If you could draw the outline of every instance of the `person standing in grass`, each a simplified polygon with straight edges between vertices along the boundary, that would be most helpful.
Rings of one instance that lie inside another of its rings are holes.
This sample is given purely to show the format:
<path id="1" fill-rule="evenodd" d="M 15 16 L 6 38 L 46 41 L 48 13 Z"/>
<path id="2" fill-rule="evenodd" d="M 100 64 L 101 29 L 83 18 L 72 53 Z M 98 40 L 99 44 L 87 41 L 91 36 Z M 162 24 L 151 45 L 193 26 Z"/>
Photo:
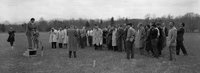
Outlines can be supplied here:
<path id="1" fill-rule="evenodd" d="M 126 40 L 126 47 L 127 59 L 133 59 L 134 57 L 134 51 L 135 49 L 134 44 L 136 33 L 136 31 L 133 27 L 132 23 L 128 23 L 130 24 L 127 24 L 128 28 Z"/>
<path id="2" fill-rule="evenodd" d="M 177 42 L 176 44 L 177 40 L 176 42 L 177 34 L 177 30 L 175 26 L 175 23 L 174 22 L 170 22 L 169 27 L 170 25 L 170 29 L 168 35 L 167 42 L 167 46 L 169 49 L 170 56 L 168 57 L 170 57 L 169 60 L 171 61 L 176 59 L 175 57 L 176 47 Z"/>
<path id="3" fill-rule="evenodd" d="M 57 48 L 56 47 L 57 38 L 56 31 L 53 27 L 50 32 L 49 41 L 50 42 L 53 49 Z"/>
<path id="4" fill-rule="evenodd" d="M 117 51 L 118 47 L 117 49 L 117 27 L 115 26 L 113 31 L 112 34 L 112 47 L 114 51 Z"/>
<path id="5" fill-rule="evenodd" d="M 15 48 L 13 46 L 15 39 L 15 32 L 11 26 L 8 32 L 9 36 L 8 38 L 7 41 L 8 43 L 9 41 L 12 49 Z"/>
<path id="6" fill-rule="evenodd" d="M 67 32 L 67 28 L 66 25 L 63 31 L 64 37 L 63 43 L 66 48 L 67 48 L 68 42 L 68 37 Z"/>
<path id="7" fill-rule="evenodd" d="M 86 34 L 86 30 L 84 26 L 81 30 L 80 28 L 80 46 L 81 48 L 85 48 L 87 44 L 87 43 L 86 39 L 87 41 Z"/>
<path id="8" fill-rule="evenodd" d="M 188 55 L 183 43 L 184 38 L 183 38 L 185 30 L 184 29 L 185 24 L 183 23 L 182 23 L 179 25 L 180 27 L 177 32 L 177 43 L 176 50 L 176 54 L 179 55 L 180 51 L 181 49 L 184 55 Z"/>
<path id="9" fill-rule="evenodd" d="M 28 49 L 32 49 L 34 47 L 32 46 L 33 42 L 32 38 L 33 36 L 33 29 L 37 30 L 38 28 L 36 24 L 35 23 L 35 19 L 33 18 L 32 17 L 26 28 L 26 34 L 28 42 Z"/>
<path id="10" fill-rule="evenodd" d="M 78 30 L 74 28 L 76 27 L 72 26 L 71 26 L 69 30 L 67 31 L 68 39 L 69 45 L 68 43 L 69 53 L 69 58 L 73 57 L 71 56 L 73 55 L 75 59 L 77 57 L 76 52 L 78 49 Z"/>
<path id="11" fill-rule="evenodd" d="M 158 47 L 158 55 L 161 56 L 162 55 L 162 51 L 164 47 L 164 41 L 165 37 L 164 30 L 161 25 L 161 23 L 157 23 L 158 28 L 159 30 L 159 34 L 160 34 L 158 38 L 158 44 L 157 49 Z"/>
<path id="12" fill-rule="evenodd" d="M 63 46 L 63 41 L 64 37 L 63 32 L 61 27 L 60 27 L 57 34 L 58 34 L 58 42 L 59 48 L 62 48 Z"/>
<path id="13" fill-rule="evenodd" d="M 138 31 L 137 35 L 138 33 L 137 38 L 138 42 L 137 43 L 137 48 L 139 48 L 141 56 L 142 55 L 144 55 L 144 51 L 145 39 L 145 31 L 144 26 L 141 22 L 139 25 L 138 23 Z"/>
<path id="14" fill-rule="evenodd" d="M 122 52 L 123 48 L 123 34 L 124 34 L 123 30 L 123 26 L 121 24 L 118 28 L 117 33 L 117 47 L 119 52 Z"/>
<path id="15" fill-rule="evenodd" d="M 149 34 L 150 38 L 150 41 L 151 45 L 150 49 L 151 49 L 154 57 L 158 58 L 159 57 L 158 52 L 158 46 L 157 48 L 158 43 L 159 31 L 154 21 L 152 24 L 152 28 L 150 30 L 150 36 Z"/>
<path id="16" fill-rule="evenodd" d="M 103 34 L 102 30 L 96 25 L 94 29 L 93 30 L 93 34 L 92 32 L 93 38 L 93 44 L 95 48 L 93 49 L 98 50 L 99 50 L 101 45 L 102 45 L 103 41 L 102 43 L 103 39 L 102 38 Z"/>

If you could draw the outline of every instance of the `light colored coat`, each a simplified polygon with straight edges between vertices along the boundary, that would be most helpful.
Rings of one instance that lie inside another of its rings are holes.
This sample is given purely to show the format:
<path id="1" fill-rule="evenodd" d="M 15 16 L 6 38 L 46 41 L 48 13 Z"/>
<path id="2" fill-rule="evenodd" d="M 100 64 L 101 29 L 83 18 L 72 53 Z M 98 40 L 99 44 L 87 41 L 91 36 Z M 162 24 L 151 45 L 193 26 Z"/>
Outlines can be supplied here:
<path id="1" fill-rule="evenodd" d="M 50 31 L 49 42 L 49 43 L 56 42 L 57 42 L 57 31 L 55 29 L 54 32 Z"/>
<path id="2" fill-rule="evenodd" d="M 170 28 L 167 39 L 167 44 L 168 48 L 170 46 L 176 46 L 176 42 L 177 34 L 177 30 L 174 26 L 171 30 Z"/>
<path id="3" fill-rule="evenodd" d="M 97 31 L 97 29 L 94 29 L 92 33 L 93 37 L 93 42 L 91 43 L 98 45 L 102 45 L 103 39 L 102 35 L 103 37 L 103 33 L 101 29 L 99 27 Z"/>
<path id="4" fill-rule="evenodd" d="M 113 29 L 115 30 L 112 32 L 112 46 L 117 46 L 117 29 Z"/>
<path id="5" fill-rule="evenodd" d="M 49 37 L 49 43 L 52 43 L 53 41 L 53 33 L 55 32 L 50 31 L 49 34 L 50 34 Z"/>
<path id="6" fill-rule="evenodd" d="M 57 35 L 58 33 L 58 43 L 63 43 L 64 35 L 62 31 L 63 30 L 58 30 Z"/>
<path id="7" fill-rule="evenodd" d="M 136 37 L 137 38 L 136 41 L 136 45 L 134 45 L 138 48 L 140 48 L 144 47 L 145 35 L 145 31 L 143 27 L 141 27 L 138 31 Z"/>
<path id="8" fill-rule="evenodd" d="M 64 44 L 68 44 L 68 40 L 67 29 L 64 29 L 63 32 L 63 42 Z"/>

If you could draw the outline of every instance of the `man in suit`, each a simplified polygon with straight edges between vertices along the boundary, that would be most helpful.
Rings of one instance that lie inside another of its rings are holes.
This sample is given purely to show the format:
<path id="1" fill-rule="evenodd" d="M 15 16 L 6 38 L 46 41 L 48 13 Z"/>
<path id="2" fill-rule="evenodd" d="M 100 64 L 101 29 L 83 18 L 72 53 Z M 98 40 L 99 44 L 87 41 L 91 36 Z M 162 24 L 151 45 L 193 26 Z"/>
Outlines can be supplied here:
<path id="1" fill-rule="evenodd" d="M 88 44 L 85 43 L 87 43 L 86 39 L 87 41 L 86 34 L 86 30 L 84 26 L 80 31 L 80 44 L 81 48 L 86 48 L 84 47 Z"/>
<path id="2" fill-rule="evenodd" d="M 126 47 L 127 59 L 134 58 L 134 44 L 136 33 L 136 31 L 133 27 L 132 23 L 128 23 L 130 24 L 127 24 L 128 28 L 126 40 Z"/>
<path id="3" fill-rule="evenodd" d="M 117 35 L 117 44 L 118 48 L 117 46 L 118 50 L 118 51 L 122 52 L 122 51 L 123 45 L 122 47 L 123 41 L 122 43 L 123 39 L 123 32 L 124 34 L 122 26 L 122 24 L 119 28 L 118 26 Z"/>
<path id="4" fill-rule="evenodd" d="M 177 59 L 175 57 L 175 53 L 176 49 L 175 51 L 176 45 L 177 31 L 177 30 L 174 25 L 176 24 L 174 22 L 170 22 L 169 26 L 170 24 L 170 29 L 168 35 L 167 44 L 169 48 L 170 57 L 170 61 Z"/>
<path id="5" fill-rule="evenodd" d="M 183 42 L 184 38 L 183 39 L 184 32 L 184 28 L 185 24 L 183 23 L 182 23 L 179 25 L 180 27 L 177 32 L 177 43 L 176 50 L 176 54 L 179 55 L 181 49 L 184 55 L 187 55 L 187 52 L 184 46 Z"/>
<path id="6" fill-rule="evenodd" d="M 159 31 L 155 23 L 152 23 L 152 28 L 150 30 L 150 35 L 149 33 L 151 45 L 151 49 L 154 57 L 158 58 L 159 55 L 158 50 L 158 45 L 157 47 L 158 43 Z"/>
<path id="7" fill-rule="evenodd" d="M 165 29 L 162 23 L 162 25 L 159 23 L 157 23 L 159 31 L 159 35 L 160 34 L 158 38 L 158 55 L 161 56 L 162 55 L 162 51 L 164 47 L 164 45 L 166 41 L 165 42 L 166 38 L 166 34 L 164 33 L 168 33 L 166 31 L 166 27 Z"/>

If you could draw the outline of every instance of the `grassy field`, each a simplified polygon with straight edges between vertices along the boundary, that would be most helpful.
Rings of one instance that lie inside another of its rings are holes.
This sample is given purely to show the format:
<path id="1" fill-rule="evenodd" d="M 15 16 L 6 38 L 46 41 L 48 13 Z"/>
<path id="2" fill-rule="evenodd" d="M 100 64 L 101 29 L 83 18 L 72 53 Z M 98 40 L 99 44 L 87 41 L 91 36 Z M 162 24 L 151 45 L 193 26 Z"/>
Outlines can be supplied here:
<path id="1" fill-rule="evenodd" d="M 17 33 L 16 35 L 16 39 L 15 48 L 11 49 L 9 45 L 6 41 L 8 34 L 2 33 L 0 33 L 0 73 L 200 73 L 200 34 L 196 33 L 187 33 L 185 36 L 185 45 L 187 50 L 189 54 L 188 56 L 182 56 L 184 55 L 177 56 L 177 61 L 173 62 L 168 61 L 168 53 L 166 48 L 164 51 L 164 56 L 158 59 L 150 57 L 142 56 L 138 54 L 136 54 L 135 59 L 131 60 L 127 60 L 125 57 L 125 53 L 123 52 L 116 52 L 104 50 L 102 51 L 96 51 L 92 48 L 90 47 L 83 49 L 79 49 L 78 54 L 78 58 L 74 59 L 73 57 L 72 59 L 68 58 L 68 50 L 66 49 L 52 49 L 50 48 L 50 44 L 48 42 L 48 38 L 49 38 L 47 33 L 41 33 L 41 39 L 43 42 L 45 46 L 45 48 L 44 57 L 38 56 L 30 58 L 23 56 L 22 53 L 26 50 L 27 46 L 27 41 L 25 35 L 21 33 Z M 97 66 L 93 67 L 93 61 L 96 60 L 96 65 Z"/>

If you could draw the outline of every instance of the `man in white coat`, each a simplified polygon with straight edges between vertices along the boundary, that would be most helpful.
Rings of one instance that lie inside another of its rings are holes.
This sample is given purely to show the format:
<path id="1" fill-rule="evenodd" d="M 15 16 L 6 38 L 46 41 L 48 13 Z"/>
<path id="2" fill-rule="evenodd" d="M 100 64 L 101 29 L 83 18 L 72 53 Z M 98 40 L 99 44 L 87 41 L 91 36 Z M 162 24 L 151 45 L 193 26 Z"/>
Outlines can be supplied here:
<path id="1" fill-rule="evenodd" d="M 58 40 L 59 48 L 62 48 L 64 35 L 63 36 L 62 28 L 59 28 L 58 33 Z"/>
<path id="2" fill-rule="evenodd" d="M 50 32 L 49 33 L 49 43 L 51 44 L 52 48 L 54 48 L 53 43 L 53 38 L 54 28 L 51 28 Z"/>
<path id="3" fill-rule="evenodd" d="M 63 43 L 66 48 L 67 48 L 68 41 L 67 28 L 66 26 L 63 31 Z"/>
<path id="4" fill-rule="evenodd" d="M 93 30 L 93 45 L 95 46 L 95 50 L 99 49 L 99 47 L 101 47 L 103 40 L 103 33 L 101 29 L 97 26 L 95 26 L 95 28 Z"/>
<path id="5" fill-rule="evenodd" d="M 55 49 L 56 48 L 57 40 L 58 39 L 57 36 L 57 30 L 53 28 L 52 28 L 50 32 L 49 42 L 52 43 L 52 48 Z"/>
<path id="6" fill-rule="evenodd" d="M 117 51 L 117 28 L 114 28 L 113 32 L 112 33 L 112 47 L 114 51 Z"/>

